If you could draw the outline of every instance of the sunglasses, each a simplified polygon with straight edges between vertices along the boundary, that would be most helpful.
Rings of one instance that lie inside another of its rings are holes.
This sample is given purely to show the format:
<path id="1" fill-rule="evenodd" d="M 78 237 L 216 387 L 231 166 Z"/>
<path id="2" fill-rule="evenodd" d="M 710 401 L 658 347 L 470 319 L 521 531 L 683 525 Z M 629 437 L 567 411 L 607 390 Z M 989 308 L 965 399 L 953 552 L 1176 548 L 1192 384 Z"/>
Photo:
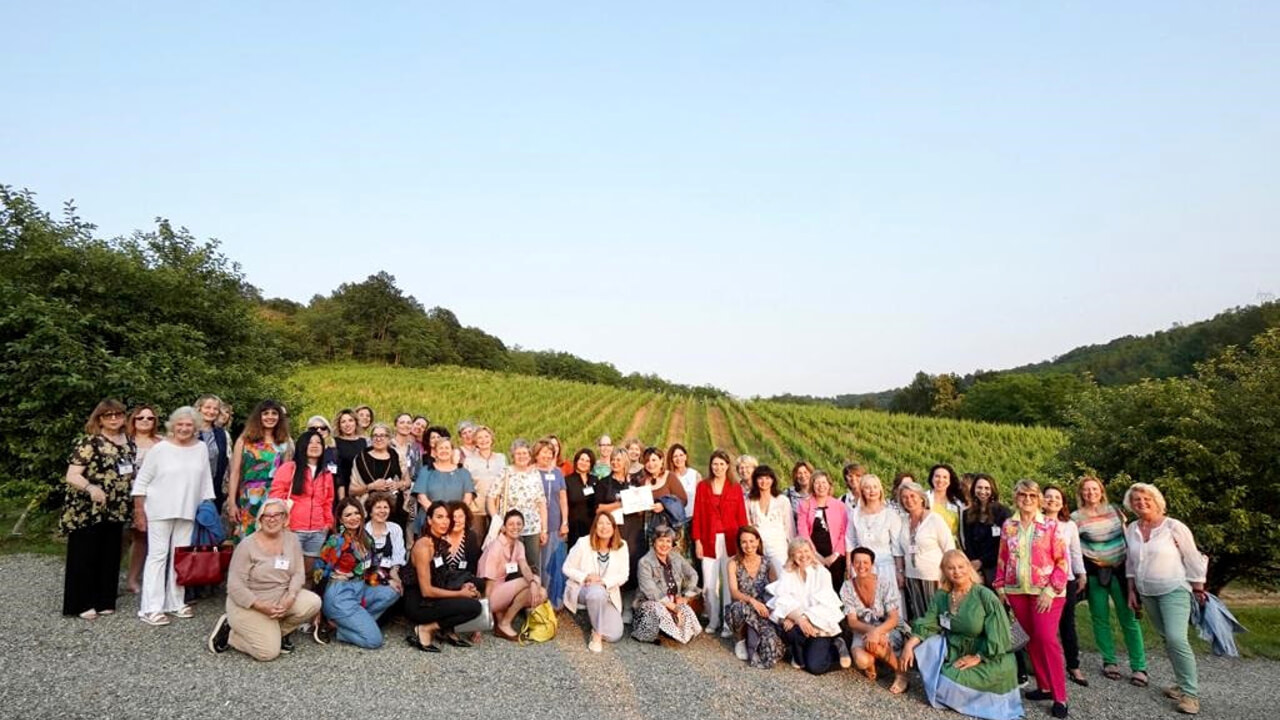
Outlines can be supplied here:
<path id="1" fill-rule="evenodd" d="M 316 426 L 307 429 L 312 430 L 319 432 L 328 433 L 330 428 L 321 426 Z"/>
<path id="2" fill-rule="evenodd" d="M 134 420 L 138 422 L 145 421 L 154 422 L 157 418 L 154 416 L 137 416 Z"/>
<path id="3" fill-rule="evenodd" d="M 98 417 L 108 419 L 121 418 L 125 416 L 125 413 L 117 411 L 109 411 L 103 413 Z"/>

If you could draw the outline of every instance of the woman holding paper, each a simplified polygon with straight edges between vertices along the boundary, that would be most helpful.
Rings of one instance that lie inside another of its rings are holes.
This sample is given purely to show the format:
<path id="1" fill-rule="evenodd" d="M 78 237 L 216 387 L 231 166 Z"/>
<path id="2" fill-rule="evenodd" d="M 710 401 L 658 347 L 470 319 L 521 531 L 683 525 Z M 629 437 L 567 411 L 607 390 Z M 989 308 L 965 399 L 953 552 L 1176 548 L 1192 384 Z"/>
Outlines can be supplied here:
<path id="1" fill-rule="evenodd" d="M 636 569 L 641 555 L 638 549 L 646 546 L 644 540 L 644 521 L 643 512 L 626 515 L 623 511 L 622 493 L 632 487 L 629 471 L 630 460 L 626 452 L 615 452 L 610 457 L 610 474 L 597 482 L 596 489 L 599 504 L 598 511 L 610 513 L 621 529 L 623 540 L 630 549 L 628 581 L 624 586 L 624 590 L 633 590 L 637 583 Z M 624 609 L 624 621 L 629 619 L 630 613 Z"/>

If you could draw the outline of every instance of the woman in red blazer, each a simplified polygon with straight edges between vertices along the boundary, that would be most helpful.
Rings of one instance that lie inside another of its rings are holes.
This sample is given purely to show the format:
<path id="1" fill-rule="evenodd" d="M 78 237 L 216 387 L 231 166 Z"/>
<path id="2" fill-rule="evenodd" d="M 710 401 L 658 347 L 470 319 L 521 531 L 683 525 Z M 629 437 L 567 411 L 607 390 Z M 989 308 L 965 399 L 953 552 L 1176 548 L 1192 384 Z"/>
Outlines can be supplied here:
<path id="1" fill-rule="evenodd" d="M 747 524 L 744 499 L 740 485 L 729 478 L 730 458 L 724 451 L 717 450 L 711 454 L 708 476 L 697 484 L 691 528 L 691 536 L 694 542 L 695 557 L 701 561 L 704 584 L 704 602 L 708 619 L 704 631 L 711 633 L 721 626 L 725 608 L 730 601 L 728 570 L 730 558 L 737 554 L 737 529 Z M 725 622 L 720 632 L 722 637 L 730 637 L 733 631 Z"/>

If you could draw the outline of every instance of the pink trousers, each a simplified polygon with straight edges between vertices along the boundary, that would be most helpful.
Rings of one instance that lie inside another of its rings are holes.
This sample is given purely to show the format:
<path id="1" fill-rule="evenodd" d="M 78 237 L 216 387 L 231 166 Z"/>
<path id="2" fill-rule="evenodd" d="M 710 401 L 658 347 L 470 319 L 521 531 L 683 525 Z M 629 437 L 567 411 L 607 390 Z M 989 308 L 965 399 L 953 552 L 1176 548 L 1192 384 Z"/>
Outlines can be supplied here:
<path id="1" fill-rule="evenodd" d="M 1026 650 L 1034 671 L 1038 689 L 1051 691 L 1055 702 L 1067 704 L 1066 674 L 1064 657 L 1058 634 L 1059 621 L 1065 605 L 1065 598 L 1055 598 L 1049 611 L 1041 613 L 1036 608 L 1038 597 L 1034 595 L 1008 594 L 1007 598 L 1017 620 L 1028 634 L 1030 639 Z"/>

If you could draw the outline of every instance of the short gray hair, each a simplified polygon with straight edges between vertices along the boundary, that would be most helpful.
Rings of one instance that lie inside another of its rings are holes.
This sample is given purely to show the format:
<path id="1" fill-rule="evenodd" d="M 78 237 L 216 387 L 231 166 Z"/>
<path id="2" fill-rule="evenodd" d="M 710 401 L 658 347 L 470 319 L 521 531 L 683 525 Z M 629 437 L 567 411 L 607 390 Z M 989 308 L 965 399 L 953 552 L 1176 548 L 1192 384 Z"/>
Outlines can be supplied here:
<path id="1" fill-rule="evenodd" d="M 523 438 L 517 438 L 512 441 L 509 449 L 510 453 L 514 456 L 516 449 L 522 448 L 532 451 L 531 447 L 529 442 Z"/>
<path id="2" fill-rule="evenodd" d="M 171 434 L 177 421 L 185 417 L 191 420 L 197 430 L 203 425 L 203 416 L 199 414 L 195 408 L 191 406 L 182 406 L 173 411 L 166 422 L 166 431 Z"/>
<path id="3" fill-rule="evenodd" d="M 1131 497 L 1134 492 L 1144 493 L 1150 496 L 1155 503 L 1159 511 L 1163 514 L 1167 513 L 1167 503 L 1165 498 L 1160 490 L 1155 485 L 1147 483 L 1135 483 L 1126 490 L 1123 500 L 1124 507 L 1132 512 Z"/>
<path id="4" fill-rule="evenodd" d="M 656 543 L 656 541 L 662 538 L 667 538 L 673 540 L 673 543 L 677 538 L 677 532 L 669 526 L 664 524 L 658 526 L 654 529 L 651 543 Z"/>

